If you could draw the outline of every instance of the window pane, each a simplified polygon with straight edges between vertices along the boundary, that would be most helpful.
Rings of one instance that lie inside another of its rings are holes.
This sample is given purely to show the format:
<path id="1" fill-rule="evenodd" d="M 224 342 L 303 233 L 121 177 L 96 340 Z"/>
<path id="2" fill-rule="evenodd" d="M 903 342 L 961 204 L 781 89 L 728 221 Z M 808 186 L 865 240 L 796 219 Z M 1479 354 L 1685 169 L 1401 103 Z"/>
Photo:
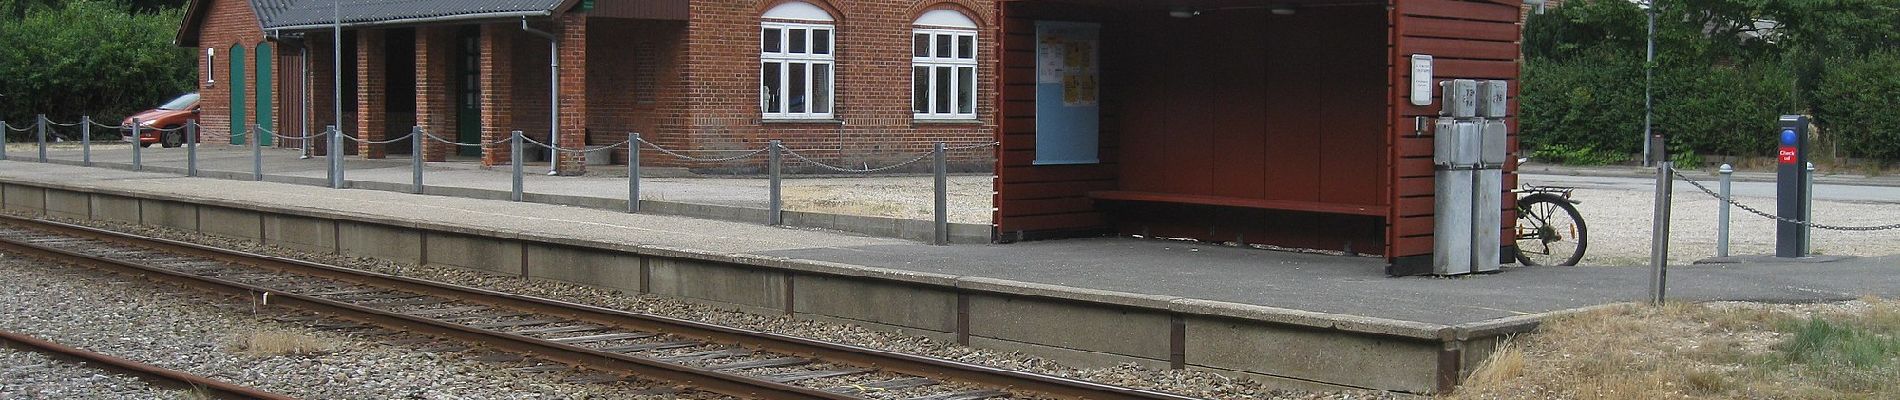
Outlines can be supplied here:
<path id="1" fill-rule="evenodd" d="M 812 41 L 811 45 L 813 54 L 831 54 L 831 40 L 830 36 L 831 30 L 827 29 L 815 29 L 811 31 L 812 37 Z"/>
<path id="2" fill-rule="evenodd" d="M 930 84 L 930 67 L 918 66 L 914 68 L 913 85 L 913 113 L 930 113 L 929 101 L 930 95 L 929 89 Z"/>
<path id="3" fill-rule="evenodd" d="M 947 58 L 951 57 L 951 41 L 952 39 L 950 35 L 933 35 L 936 36 L 935 56 L 941 58 Z"/>
<path id="4" fill-rule="evenodd" d="M 786 92 L 787 96 L 787 113 L 806 113 L 807 87 L 807 64 L 801 63 L 790 63 L 787 75 L 789 88 Z"/>
<path id="5" fill-rule="evenodd" d="M 918 33 L 914 35 L 914 48 L 913 57 L 930 57 L 930 35 L 921 33 Z"/>
<path id="6" fill-rule="evenodd" d="M 777 62 L 765 62 L 762 69 L 762 90 L 764 113 L 782 113 L 782 81 L 781 64 Z"/>
<path id="7" fill-rule="evenodd" d="M 831 77 L 832 73 L 830 64 L 813 64 L 813 82 L 814 100 L 813 111 L 816 113 L 831 113 Z"/>
<path id="8" fill-rule="evenodd" d="M 763 46 L 762 51 L 766 53 L 776 53 L 781 52 L 782 34 L 781 29 L 775 28 L 764 28 L 762 36 L 762 40 Z"/>
<path id="9" fill-rule="evenodd" d="M 951 94 L 953 85 L 951 84 L 952 74 L 951 67 L 936 67 L 934 85 L 936 89 L 934 97 L 935 113 L 950 113 L 952 101 Z"/>
<path id="10" fill-rule="evenodd" d="M 973 114 L 976 93 L 975 86 L 975 67 L 960 67 L 958 77 L 958 96 L 960 100 L 958 103 L 958 113 L 963 114 Z"/>
<path id="11" fill-rule="evenodd" d="M 958 58 L 967 59 L 974 59 L 974 36 L 970 35 L 958 35 L 958 49 L 957 47 Z"/>
<path id="12" fill-rule="evenodd" d="M 789 41 L 789 53 L 799 54 L 806 53 L 807 29 L 790 29 L 788 37 Z"/>

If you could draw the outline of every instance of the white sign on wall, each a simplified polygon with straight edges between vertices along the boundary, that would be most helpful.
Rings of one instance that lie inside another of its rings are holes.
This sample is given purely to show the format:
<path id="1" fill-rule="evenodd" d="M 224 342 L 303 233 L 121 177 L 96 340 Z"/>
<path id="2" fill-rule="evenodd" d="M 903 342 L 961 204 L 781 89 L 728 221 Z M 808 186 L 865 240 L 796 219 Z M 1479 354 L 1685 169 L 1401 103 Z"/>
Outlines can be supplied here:
<path id="1" fill-rule="evenodd" d="M 1427 106 L 1431 105 L 1433 98 L 1433 56 L 1423 54 L 1413 54 L 1411 58 L 1410 101 L 1414 106 Z"/>

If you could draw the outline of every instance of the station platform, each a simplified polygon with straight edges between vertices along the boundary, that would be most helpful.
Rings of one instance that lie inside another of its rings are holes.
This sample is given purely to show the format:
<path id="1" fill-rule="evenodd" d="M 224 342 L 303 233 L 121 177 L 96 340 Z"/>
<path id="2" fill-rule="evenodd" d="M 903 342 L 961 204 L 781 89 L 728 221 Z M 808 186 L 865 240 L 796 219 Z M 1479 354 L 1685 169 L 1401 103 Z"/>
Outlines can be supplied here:
<path id="1" fill-rule="evenodd" d="M 1387 277 L 1380 259 L 1246 249 L 1177 241 L 1109 238 L 944 246 L 827 231 L 543 204 L 205 178 L 15 161 L 0 161 L 0 202 L 7 209 L 75 219 L 116 220 L 252 239 L 271 244 L 568 281 L 731 306 L 743 310 L 862 324 L 985 347 L 1036 354 L 1083 365 L 1126 363 L 1219 370 L 1296 384 L 1431 393 L 1445 391 L 1475 367 L 1500 336 L 1530 330 L 1540 318 L 1595 306 L 1644 299 L 1649 270 L 1632 267 L 1525 267 L 1459 278 Z M 1899 296 L 1900 255 L 1816 263 L 1751 262 L 1671 266 L 1669 297 L 1675 300 L 1827 301 L 1870 295 Z"/>

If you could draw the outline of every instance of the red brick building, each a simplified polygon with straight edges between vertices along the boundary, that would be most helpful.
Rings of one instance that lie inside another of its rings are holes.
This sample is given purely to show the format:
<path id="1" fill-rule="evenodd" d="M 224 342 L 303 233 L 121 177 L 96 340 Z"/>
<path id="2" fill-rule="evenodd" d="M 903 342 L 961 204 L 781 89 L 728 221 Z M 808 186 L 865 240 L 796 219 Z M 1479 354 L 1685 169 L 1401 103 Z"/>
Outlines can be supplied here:
<path id="1" fill-rule="evenodd" d="M 992 0 L 397 0 L 193 0 L 177 38 L 178 45 L 198 48 L 205 142 L 243 143 L 246 126 L 300 137 L 339 124 L 347 134 L 374 142 L 404 136 L 415 125 L 440 138 L 463 143 L 494 143 L 521 129 L 528 138 L 569 148 L 615 144 L 637 131 L 648 141 L 676 150 L 758 149 L 774 138 L 820 161 L 873 166 L 909 158 L 935 143 L 978 144 L 992 141 L 996 115 L 994 33 Z M 436 162 L 469 156 L 489 165 L 509 162 L 505 144 L 474 148 L 430 141 L 424 146 L 425 159 Z M 412 144 L 403 141 L 381 145 L 351 142 L 348 151 L 370 158 L 409 153 Z M 554 168 L 571 175 L 585 170 L 579 154 L 563 153 Z M 964 163 L 987 164 L 993 153 L 978 149 L 958 157 Z M 295 147 L 303 144 L 259 133 L 261 144 Z M 642 162 L 659 165 L 692 165 L 655 154 Z M 625 162 L 622 149 L 612 160 Z"/>

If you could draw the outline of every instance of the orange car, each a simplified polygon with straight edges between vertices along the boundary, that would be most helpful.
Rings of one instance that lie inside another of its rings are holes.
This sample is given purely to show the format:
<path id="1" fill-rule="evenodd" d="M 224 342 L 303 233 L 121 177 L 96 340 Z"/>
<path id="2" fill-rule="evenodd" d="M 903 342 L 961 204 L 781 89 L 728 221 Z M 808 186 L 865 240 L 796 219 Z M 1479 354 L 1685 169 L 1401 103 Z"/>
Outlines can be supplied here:
<path id="1" fill-rule="evenodd" d="M 185 126 L 188 121 L 197 119 L 201 109 L 199 103 L 199 93 L 187 93 L 156 108 L 135 114 L 122 122 L 123 131 L 122 136 L 129 136 L 133 133 L 131 127 L 135 119 L 141 122 L 139 142 L 140 147 L 148 147 L 156 143 L 168 148 L 182 146 L 185 142 L 185 132 L 177 129 Z"/>

